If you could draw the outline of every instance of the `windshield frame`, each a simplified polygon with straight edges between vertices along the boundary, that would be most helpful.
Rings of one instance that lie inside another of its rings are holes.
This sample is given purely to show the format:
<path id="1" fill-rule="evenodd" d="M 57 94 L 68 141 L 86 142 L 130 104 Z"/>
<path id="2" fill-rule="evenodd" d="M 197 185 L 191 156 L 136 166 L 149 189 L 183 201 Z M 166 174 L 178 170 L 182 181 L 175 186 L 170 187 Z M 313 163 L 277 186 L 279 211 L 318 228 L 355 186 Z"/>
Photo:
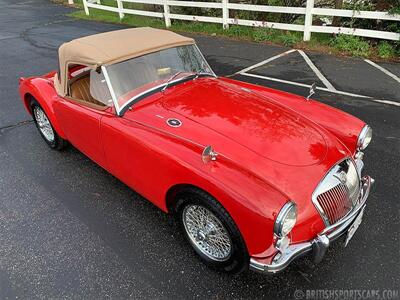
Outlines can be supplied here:
<path id="1" fill-rule="evenodd" d="M 152 87 L 136 95 L 128 100 L 121 106 L 119 104 L 109 76 L 107 70 L 107 66 L 102 64 L 101 69 L 105 79 L 112 98 L 116 113 L 118 116 L 122 116 L 129 107 L 141 100 L 161 90 L 166 86 L 170 87 L 181 82 L 185 82 L 186 81 L 193 76 L 193 77 L 206 76 L 211 76 L 217 78 L 217 76 L 211 68 L 205 58 L 196 44 L 193 45 L 199 53 L 201 57 L 210 71 L 206 73 L 193 73 L 193 75 L 189 75 L 178 78 L 172 81 L 162 83 L 162 84 Z"/>

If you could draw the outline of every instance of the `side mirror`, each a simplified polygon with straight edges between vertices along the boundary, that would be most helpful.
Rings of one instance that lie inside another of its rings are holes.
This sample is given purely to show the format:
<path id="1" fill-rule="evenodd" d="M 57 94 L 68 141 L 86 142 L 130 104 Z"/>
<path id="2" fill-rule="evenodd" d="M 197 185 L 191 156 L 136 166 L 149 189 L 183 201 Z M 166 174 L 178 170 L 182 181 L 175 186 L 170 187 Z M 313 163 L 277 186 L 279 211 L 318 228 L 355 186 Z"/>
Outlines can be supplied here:
<path id="1" fill-rule="evenodd" d="M 315 94 L 316 87 L 316 83 L 314 82 L 311 86 L 309 92 L 309 94 L 306 99 L 309 100 L 311 96 Z"/>

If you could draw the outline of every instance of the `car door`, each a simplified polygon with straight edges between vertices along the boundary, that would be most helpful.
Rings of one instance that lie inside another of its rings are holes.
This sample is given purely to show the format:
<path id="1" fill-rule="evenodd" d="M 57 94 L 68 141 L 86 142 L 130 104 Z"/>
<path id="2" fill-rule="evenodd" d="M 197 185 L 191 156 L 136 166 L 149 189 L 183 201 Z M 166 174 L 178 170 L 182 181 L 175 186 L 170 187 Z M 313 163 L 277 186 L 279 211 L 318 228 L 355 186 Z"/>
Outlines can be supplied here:
<path id="1" fill-rule="evenodd" d="M 174 179 L 170 174 L 174 169 L 169 160 L 165 159 L 163 155 L 150 145 L 161 144 L 164 138 L 160 135 L 155 135 L 149 132 L 149 129 L 144 126 L 121 117 L 111 116 L 105 116 L 102 120 L 102 137 L 104 145 L 104 151 L 107 158 L 108 167 L 108 171 L 123 182 L 140 194 L 151 201 L 156 205 L 162 208 L 164 204 L 165 191 Z"/>
<path id="2" fill-rule="evenodd" d="M 108 100 L 104 101 L 109 96 L 92 95 L 98 93 L 105 84 L 95 71 L 86 70 L 74 76 L 70 76 L 68 86 L 68 93 L 65 98 L 59 97 L 55 104 L 54 108 L 56 116 L 59 121 L 61 127 L 70 143 L 98 164 L 105 168 L 107 167 L 101 140 L 101 120 L 104 115 L 113 115 L 113 109 Z M 92 91 L 94 82 L 93 77 L 98 81 L 96 84 L 96 93 Z M 97 96 L 95 100 L 93 96 Z M 108 91 L 106 88 L 104 91 Z"/>

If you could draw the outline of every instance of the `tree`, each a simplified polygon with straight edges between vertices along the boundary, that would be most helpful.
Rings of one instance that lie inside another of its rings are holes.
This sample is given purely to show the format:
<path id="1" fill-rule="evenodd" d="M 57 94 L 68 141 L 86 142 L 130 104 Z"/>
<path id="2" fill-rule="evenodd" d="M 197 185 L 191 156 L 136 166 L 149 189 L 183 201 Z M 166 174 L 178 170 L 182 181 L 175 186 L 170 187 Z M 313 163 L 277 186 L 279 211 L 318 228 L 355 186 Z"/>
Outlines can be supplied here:
<path id="1" fill-rule="evenodd" d="M 333 18 L 332 25 L 338 27 L 340 26 L 340 17 L 336 16 L 334 17 Z M 335 9 L 342 9 L 343 5 L 343 0 L 335 0 Z"/>

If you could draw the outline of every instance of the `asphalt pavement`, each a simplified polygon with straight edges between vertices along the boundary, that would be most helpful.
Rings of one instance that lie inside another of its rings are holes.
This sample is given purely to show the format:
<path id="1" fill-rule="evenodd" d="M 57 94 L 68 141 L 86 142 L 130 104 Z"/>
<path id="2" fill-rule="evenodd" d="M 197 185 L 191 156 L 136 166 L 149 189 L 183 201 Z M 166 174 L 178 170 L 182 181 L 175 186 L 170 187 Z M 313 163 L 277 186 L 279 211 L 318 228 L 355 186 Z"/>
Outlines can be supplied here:
<path id="1" fill-rule="evenodd" d="M 250 43 L 200 35 L 192 35 L 217 74 L 279 89 L 306 96 L 308 92 L 307 86 L 315 82 L 320 88 L 313 98 L 353 114 L 369 123 L 374 128 L 374 138 L 365 155 L 366 172 L 376 179 L 376 185 L 369 199 L 363 222 L 350 244 L 345 248 L 338 242 L 330 248 L 322 263 L 315 265 L 307 258 L 296 261 L 285 271 L 276 275 L 264 275 L 250 272 L 234 276 L 216 272 L 205 267 L 191 250 L 175 221 L 91 161 L 73 147 L 60 152 L 50 150 L 42 140 L 24 109 L 18 94 L 18 78 L 46 73 L 57 67 L 57 49 L 61 43 L 80 36 L 122 28 L 116 25 L 74 20 L 64 16 L 71 8 L 52 4 L 46 0 L 0 0 L 0 287 L 0 299 L 71 298 L 99 299 L 106 298 L 176 298 L 181 299 L 200 298 L 305 299 L 307 290 L 378 290 L 382 293 L 385 289 L 398 290 L 400 285 L 399 233 L 400 229 L 399 179 L 400 159 L 400 84 L 396 79 L 400 74 L 400 64 L 377 63 L 396 77 L 390 76 L 362 59 L 334 57 L 326 54 L 305 52 L 322 77 L 310 65 L 298 50 L 281 56 L 290 49 L 283 47 Z M 239 71 L 275 56 L 279 57 L 243 73 Z"/>

